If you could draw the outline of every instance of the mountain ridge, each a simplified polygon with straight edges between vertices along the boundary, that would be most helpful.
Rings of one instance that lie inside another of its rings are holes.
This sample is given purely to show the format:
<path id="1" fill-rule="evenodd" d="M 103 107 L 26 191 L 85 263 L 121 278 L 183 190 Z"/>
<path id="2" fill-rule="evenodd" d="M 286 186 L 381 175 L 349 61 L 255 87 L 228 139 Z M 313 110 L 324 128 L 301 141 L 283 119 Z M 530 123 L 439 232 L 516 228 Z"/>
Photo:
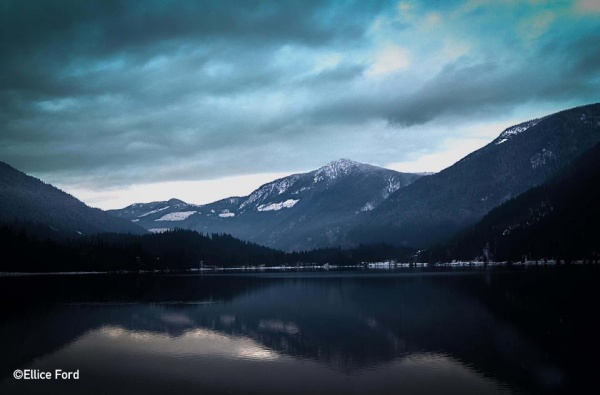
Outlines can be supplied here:
<path id="1" fill-rule="evenodd" d="M 570 261 L 577 259 L 599 260 L 600 250 L 597 241 L 597 225 L 600 220 L 600 210 L 596 204 L 600 199 L 600 143 L 598 143 L 545 183 L 529 190 L 493 209 L 474 225 L 453 237 L 447 244 L 433 249 L 427 253 L 429 261 L 439 261 L 455 259 L 469 260 L 514 261 L 533 259 L 550 259 Z"/>
<path id="2" fill-rule="evenodd" d="M 262 185 L 247 196 L 226 198 L 204 205 L 186 204 L 176 211 L 163 202 L 155 206 L 141 206 L 146 212 L 127 213 L 122 209 L 109 212 L 141 224 L 147 229 L 158 232 L 179 227 L 205 232 L 230 233 L 236 237 L 283 250 L 300 250 L 336 246 L 348 247 L 381 242 L 401 246 L 424 248 L 448 239 L 455 233 L 477 222 L 488 212 L 506 201 L 544 182 L 600 140 L 600 104 L 596 103 L 564 110 L 517 124 L 505 129 L 487 145 L 471 153 L 444 170 L 431 175 L 400 173 L 342 158 L 310 172 L 293 174 Z M 411 178 L 398 182 L 390 182 L 390 173 Z M 376 172 L 380 180 L 374 184 L 369 180 Z M 345 188 L 336 186 L 341 181 Z"/>
<path id="3" fill-rule="evenodd" d="M 0 223 L 17 223 L 46 227 L 52 230 L 57 235 L 65 236 L 109 232 L 141 234 L 146 233 L 144 229 L 130 222 L 120 220 L 99 209 L 90 207 L 73 196 L 61 190 L 34 177 L 27 175 L 4 162 L 0 161 L 0 211 Z"/>
<path id="4" fill-rule="evenodd" d="M 445 240 L 454 233 L 474 223 L 495 207 L 507 200 L 547 180 L 558 170 L 600 141 L 600 104 L 596 103 L 565 110 L 509 127 L 487 145 L 471 153 L 453 165 L 432 176 L 421 178 L 411 185 L 398 191 L 371 213 L 361 226 L 348 231 L 348 237 L 356 243 L 378 241 L 423 248 Z"/>
<path id="5" fill-rule="evenodd" d="M 177 227 L 192 229 L 202 232 L 230 233 L 234 236 L 271 247 L 287 250 L 298 250 L 329 246 L 327 233 L 334 227 L 349 221 L 358 213 L 371 210 L 385 200 L 394 192 L 422 176 L 414 174 L 398 172 L 342 158 L 309 172 L 292 174 L 262 185 L 247 196 L 226 198 L 204 205 L 187 204 L 175 210 L 165 202 L 131 205 L 123 209 L 108 211 L 113 214 L 140 224 L 150 231 L 158 232 Z M 182 213 L 177 217 L 176 212 Z"/>

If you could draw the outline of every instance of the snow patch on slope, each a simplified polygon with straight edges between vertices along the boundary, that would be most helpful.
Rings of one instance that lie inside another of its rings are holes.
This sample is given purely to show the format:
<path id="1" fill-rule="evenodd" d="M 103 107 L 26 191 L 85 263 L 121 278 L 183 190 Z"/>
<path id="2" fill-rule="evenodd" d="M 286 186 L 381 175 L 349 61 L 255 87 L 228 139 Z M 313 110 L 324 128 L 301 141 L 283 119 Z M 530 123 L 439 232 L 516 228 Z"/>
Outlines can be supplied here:
<path id="1" fill-rule="evenodd" d="M 157 213 L 161 211 L 163 211 L 171 207 L 169 206 L 167 206 L 162 208 L 154 210 L 151 211 L 138 216 L 138 218 L 144 217 L 149 215 Z"/>
<path id="2" fill-rule="evenodd" d="M 230 218 L 235 217 L 235 213 L 233 213 L 228 210 L 223 210 L 220 214 L 219 212 L 219 217 L 224 218 Z"/>
<path id="3" fill-rule="evenodd" d="M 513 137 L 521 133 L 538 124 L 542 119 L 540 118 L 517 125 L 509 128 L 503 131 L 497 139 L 494 145 L 499 145 L 507 141 Z"/>
<path id="4" fill-rule="evenodd" d="M 400 189 L 401 185 L 400 181 L 394 177 L 390 177 L 386 180 L 387 184 L 382 194 L 383 198 L 386 199 L 393 193 L 399 189 Z"/>
<path id="5" fill-rule="evenodd" d="M 303 187 L 291 193 L 292 195 L 296 195 L 307 190 L 310 190 L 310 187 Z"/>
<path id="6" fill-rule="evenodd" d="M 186 219 L 190 216 L 196 213 L 198 211 L 186 211 L 184 212 L 175 212 L 167 214 L 158 219 L 154 220 L 157 221 L 181 221 Z"/>
<path id="7" fill-rule="evenodd" d="M 263 201 L 269 197 L 273 195 L 280 195 L 287 191 L 301 176 L 300 174 L 292 175 L 291 176 L 280 179 L 264 185 L 250 195 L 239 207 L 240 210 L 253 203 Z"/>
<path id="8" fill-rule="evenodd" d="M 375 205 L 371 202 L 369 202 L 365 204 L 360 210 L 362 212 L 368 211 L 372 211 L 375 207 Z"/>
<path id="9" fill-rule="evenodd" d="M 299 200 L 300 199 L 289 199 L 285 201 L 278 203 L 273 203 L 265 205 L 259 205 L 257 208 L 258 211 L 277 211 L 283 208 L 290 208 L 294 206 Z"/>
<path id="10" fill-rule="evenodd" d="M 152 228 L 147 230 L 150 232 L 153 233 L 164 233 L 170 230 L 169 228 Z"/>

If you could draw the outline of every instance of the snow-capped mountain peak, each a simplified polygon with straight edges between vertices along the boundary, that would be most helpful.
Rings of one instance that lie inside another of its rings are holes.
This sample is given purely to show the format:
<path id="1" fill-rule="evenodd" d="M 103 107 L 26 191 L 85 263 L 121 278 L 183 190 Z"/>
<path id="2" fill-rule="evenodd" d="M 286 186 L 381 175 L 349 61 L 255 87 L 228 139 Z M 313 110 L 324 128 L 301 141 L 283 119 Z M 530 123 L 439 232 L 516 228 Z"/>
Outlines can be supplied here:
<path id="1" fill-rule="evenodd" d="M 262 185 L 248 196 L 227 198 L 200 206 L 193 205 L 173 199 L 163 202 L 139 205 L 112 211 L 114 215 L 131 220 L 153 231 L 176 227 L 195 229 L 204 232 L 225 232 L 244 239 L 280 248 L 312 248 L 329 237 L 333 224 L 352 222 L 365 213 L 374 209 L 396 191 L 418 179 L 420 175 L 399 173 L 395 171 L 353 161 L 348 159 L 339 159 L 310 172 L 293 174 Z M 317 235 L 310 238 L 296 239 L 295 233 Z"/>
<path id="2" fill-rule="evenodd" d="M 322 167 L 316 170 L 314 174 L 314 183 L 327 179 L 332 180 L 337 178 L 348 174 L 357 169 L 367 166 L 361 163 L 353 161 L 348 159 L 343 158 L 338 160 L 333 161 Z"/>

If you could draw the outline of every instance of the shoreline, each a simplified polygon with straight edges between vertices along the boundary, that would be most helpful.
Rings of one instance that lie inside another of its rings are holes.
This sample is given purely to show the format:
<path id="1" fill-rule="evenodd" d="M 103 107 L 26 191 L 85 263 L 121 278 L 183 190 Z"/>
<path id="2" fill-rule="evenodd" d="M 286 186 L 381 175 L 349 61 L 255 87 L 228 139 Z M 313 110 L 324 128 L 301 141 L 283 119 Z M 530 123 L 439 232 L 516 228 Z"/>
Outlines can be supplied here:
<path id="1" fill-rule="evenodd" d="M 388 261 L 363 263 L 354 265 L 306 264 L 302 265 L 252 266 L 220 267 L 209 267 L 193 268 L 182 270 L 147 270 L 131 271 L 127 270 L 119 271 L 85 271 L 67 272 L 63 271 L 55 272 L 0 272 L 0 277 L 50 276 L 71 275 L 82 275 L 121 274 L 125 275 L 140 274 L 203 274 L 231 272 L 267 272 L 312 271 L 325 271 L 364 270 L 381 271 L 411 269 L 476 268 L 521 267 L 541 267 L 599 265 L 596 261 L 576 260 L 569 263 L 555 260 L 534 260 L 522 262 L 506 262 L 461 261 L 430 263 L 420 262 L 412 263 Z"/>

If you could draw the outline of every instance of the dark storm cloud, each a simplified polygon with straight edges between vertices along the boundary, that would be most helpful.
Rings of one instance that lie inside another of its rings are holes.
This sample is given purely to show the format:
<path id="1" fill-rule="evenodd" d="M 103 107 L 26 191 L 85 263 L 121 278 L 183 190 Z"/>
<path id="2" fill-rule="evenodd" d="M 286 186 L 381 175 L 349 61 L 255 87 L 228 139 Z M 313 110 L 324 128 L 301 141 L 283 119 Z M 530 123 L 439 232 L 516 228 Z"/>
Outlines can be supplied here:
<path id="1" fill-rule="evenodd" d="M 600 89 L 600 42 L 595 38 L 600 36 L 600 31 L 590 37 L 585 37 L 575 42 L 553 41 L 539 51 L 515 62 L 511 60 L 503 63 L 491 58 L 486 62 L 473 65 L 466 65 L 460 60 L 446 67 L 414 94 L 401 99 L 385 114 L 391 122 L 406 126 L 425 123 L 441 116 L 458 116 L 473 115 L 479 113 L 488 114 L 534 100 L 545 102 L 568 100 L 574 97 L 590 101 L 597 100 Z"/>
<path id="2" fill-rule="evenodd" d="M 365 161 L 399 161 L 404 151 L 395 152 L 370 141 L 377 141 L 380 130 L 369 129 L 374 122 L 391 125 L 400 140 L 418 144 L 431 144 L 432 134 L 402 136 L 410 126 L 428 124 L 446 118 L 491 118 L 501 110 L 507 112 L 524 104 L 598 101 L 599 69 L 598 24 L 585 16 L 563 16 L 571 8 L 545 9 L 537 31 L 517 28 L 533 26 L 540 10 L 529 7 L 468 10 L 460 15 L 462 2 L 436 2 L 240 1 L 111 1 L 3 1 L 0 9 L 0 158 L 23 170 L 103 186 L 170 180 L 192 180 L 244 173 L 291 170 L 294 160 L 314 159 L 296 167 L 305 168 L 359 148 Z M 437 59 L 448 36 L 467 47 L 466 54 Z"/>
<path id="3" fill-rule="evenodd" d="M 400 90 L 392 91 L 376 91 L 374 95 L 362 94 L 357 97 L 342 97 L 315 111 L 313 117 L 318 120 L 356 122 L 364 118 L 379 117 L 386 119 L 393 125 L 404 127 L 428 123 L 441 117 L 467 117 L 488 116 L 496 112 L 509 110 L 520 104 L 529 103 L 533 101 L 544 102 L 570 101 L 574 98 L 590 103 L 599 100 L 600 83 L 600 29 L 584 35 L 567 39 L 559 37 L 530 52 L 525 52 L 516 57 L 504 58 L 499 54 L 487 54 L 485 61 L 474 62 L 469 57 L 462 57 L 447 65 L 437 74 L 428 79 L 420 88 L 413 92 Z"/>
<path id="4" fill-rule="evenodd" d="M 360 37 L 364 31 L 364 20 L 376 10 L 375 3 L 361 10 L 361 14 L 344 14 L 345 8 L 325 7 L 322 1 L 203 1 L 199 2 L 181 1 L 120 1 L 110 0 L 97 2 L 85 1 L 17 1 L 4 1 L 0 6 L 1 40 L 0 52 L 6 68 L 27 73 L 38 68 L 60 66 L 79 57 L 90 58 L 101 58 L 121 53 L 145 57 L 164 50 L 160 45 L 176 47 L 192 40 L 236 40 L 236 45 L 242 41 L 252 41 L 262 46 L 272 42 L 295 42 L 307 45 L 322 45 L 334 39 L 352 40 Z M 14 80 L 5 76 L 2 86 L 17 86 Z"/>
<path id="5" fill-rule="evenodd" d="M 157 55 L 171 56 L 190 47 L 202 45 L 207 47 L 202 59 L 191 59 L 192 63 L 181 67 L 196 67 L 224 51 L 234 51 L 238 48 L 254 50 L 260 55 L 261 49 L 269 46 L 293 43 L 310 46 L 322 46 L 336 40 L 352 41 L 357 39 L 364 33 L 365 23 L 377 10 L 377 2 L 361 5 L 359 12 L 351 7 L 336 7 L 321 1 L 203 1 L 199 2 L 179 1 L 112 1 L 96 2 L 50 1 L 6 1 L 1 4 L 0 21 L 0 85 L 5 103 L 10 101 L 6 93 L 16 91 L 23 95 L 53 96 L 95 93 L 99 90 L 128 89 L 122 80 L 130 75 L 121 76 L 122 69 L 137 67 Z M 120 61 L 123 67 L 112 74 L 103 73 L 103 64 Z M 247 69 L 252 70 L 257 59 L 244 58 Z M 223 89 L 239 86 L 240 81 L 232 80 Z M 100 74 L 101 81 L 96 80 L 96 74 Z M 180 73 L 190 70 L 173 70 Z"/>

